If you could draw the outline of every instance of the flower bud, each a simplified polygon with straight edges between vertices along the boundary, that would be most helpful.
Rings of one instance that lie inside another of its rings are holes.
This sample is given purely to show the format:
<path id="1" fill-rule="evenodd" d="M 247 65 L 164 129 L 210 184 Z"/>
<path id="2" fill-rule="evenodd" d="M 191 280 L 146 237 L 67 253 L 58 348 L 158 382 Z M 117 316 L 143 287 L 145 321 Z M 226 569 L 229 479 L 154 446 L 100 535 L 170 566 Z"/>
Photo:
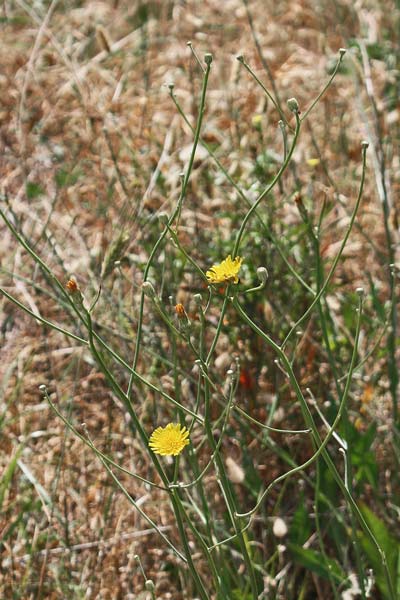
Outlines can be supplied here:
<path id="1" fill-rule="evenodd" d="M 75 293 L 79 292 L 79 288 L 76 280 L 74 277 L 70 277 L 66 284 L 66 287 L 69 293 L 72 295 L 77 294 Z"/>
<path id="2" fill-rule="evenodd" d="M 84 299 L 80 289 L 76 280 L 72 275 L 67 282 L 65 286 L 72 300 L 76 305 L 80 306 L 84 303 L 83 302 Z"/>
<path id="3" fill-rule="evenodd" d="M 257 270 L 257 276 L 261 284 L 265 286 L 269 275 L 267 269 L 264 267 L 258 267 Z"/>
<path id="4" fill-rule="evenodd" d="M 179 318 L 183 318 L 186 316 L 186 312 L 183 304 L 181 303 L 179 303 L 175 305 L 175 311 L 178 317 Z"/>
<path id="5" fill-rule="evenodd" d="M 153 580 L 149 579 L 145 581 L 145 587 L 146 591 L 154 592 L 155 590 L 155 586 Z"/>
<path id="6" fill-rule="evenodd" d="M 149 298 L 153 299 L 156 297 L 156 293 L 154 287 L 150 281 L 145 281 L 144 283 L 143 281 L 142 287 L 143 293 Z"/>
<path id="7" fill-rule="evenodd" d="M 200 293 L 196 293 L 193 298 L 197 306 L 202 306 L 202 297 Z"/>
<path id="8" fill-rule="evenodd" d="M 288 98 L 287 103 L 288 107 L 291 112 L 299 113 L 299 106 L 297 101 L 296 98 L 293 97 L 289 99 Z"/>
<path id="9" fill-rule="evenodd" d="M 261 128 L 262 121 L 262 117 L 263 118 L 261 114 L 257 114 L 253 116 L 251 121 L 254 128 L 259 129 Z"/>

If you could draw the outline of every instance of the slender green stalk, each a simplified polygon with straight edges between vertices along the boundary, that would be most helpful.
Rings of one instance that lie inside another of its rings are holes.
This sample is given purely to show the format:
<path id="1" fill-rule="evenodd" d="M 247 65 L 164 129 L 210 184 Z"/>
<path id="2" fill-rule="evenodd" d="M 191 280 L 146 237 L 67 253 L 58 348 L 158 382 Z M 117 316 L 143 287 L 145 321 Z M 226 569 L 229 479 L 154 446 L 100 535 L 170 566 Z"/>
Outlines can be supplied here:
<path id="1" fill-rule="evenodd" d="M 232 405 L 234 385 L 231 385 L 231 392 L 230 392 L 227 405 L 223 412 L 224 419 L 219 438 L 214 450 L 209 460 L 196 479 L 188 483 L 184 484 L 180 482 L 170 485 L 170 488 L 174 487 L 178 487 L 180 489 L 185 489 L 190 488 L 196 486 L 200 482 L 201 482 L 205 475 L 208 471 L 211 466 L 215 461 L 216 455 L 219 451 L 222 444 L 229 420 L 230 412 Z"/>
<path id="2" fill-rule="evenodd" d="M 316 531 L 318 538 L 319 547 L 322 555 L 327 563 L 328 561 L 328 557 L 326 552 L 325 547 L 321 525 L 320 514 L 319 509 L 320 495 L 319 497 L 321 481 L 320 466 L 320 457 L 316 462 L 316 470 L 314 498 L 314 511 L 315 519 Z M 328 576 L 334 599 L 335 600 L 340 600 L 336 585 L 331 572 L 328 568 Z"/>
<path id="3" fill-rule="evenodd" d="M 351 526 L 356 565 L 357 565 L 358 577 L 360 588 L 360 592 L 363 600 L 367 599 L 365 585 L 364 569 L 362 561 L 360 542 L 356 528 L 355 516 L 352 510 L 350 512 Z M 344 458 L 344 483 L 350 495 L 353 495 L 352 482 L 352 467 L 349 461 L 350 456 L 348 450 L 342 447 L 338 449 L 342 454 Z"/>
<path id="4" fill-rule="evenodd" d="M 233 493 L 231 489 L 230 483 L 227 477 L 222 459 L 217 449 L 215 442 L 211 425 L 210 412 L 210 398 L 209 385 L 207 379 L 204 379 L 204 386 L 205 412 L 205 428 L 209 445 L 212 449 L 218 473 L 219 481 L 235 533 L 239 542 L 248 575 L 249 576 L 253 600 L 258 600 L 258 587 L 253 563 L 248 551 L 247 545 L 243 536 L 243 532 L 241 528 L 240 517 L 236 517 L 236 507 Z"/>
<path id="5" fill-rule="evenodd" d="M 309 107 L 302 116 L 301 120 L 304 121 L 325 93 L 330 86 L 334 79 L 340 67 L 342 61 L 346 52 L 344 48 L 339 49 L 339 58 L 336 65 L 334 70 L 330 78 L 327 83 Z"/>
<path id="6" fill-rule="evenodd" d="M 108 456 L 101 452 L 94 444 L 90 438 L 81 434 L 73 424 L 62 414 L 58 408 L 52 401 L 44 385 L 40 387 L 46 400 L 52 409 L 74 435 L 82 441 L 86 445 L 100 458 L 105 461 L 110 465 L 123 473 L 140 481 L 151 487 L 154 487 L 164 491 L 168 491 L 168 488 L 165 487 L 140 476 L 133 472 L 123 467 L 114 461 Z"/>
<path id="7" fill-rule="evenodd" d="M 61 333 L 67 337 L 75 340 L 83 344 L 88 345 L 88 341 L 68 331 L 54 323 L 44 318 L 28 308 L 5 290 L 4 288 L 0 287 L 0 292 L 9 300 L 25 312 L 44 325 Z"/>
<path id="8" fill-rule="evenodd" d="M 172 490 L 176 504 L 179 509 L 182 516 L 182 520 L 185 519 L 189 527 L 196 539 L 202 549 L 204 555 L 213 576 L 215 587 L 215 591 L 220 599 L 222 593 L 221 580 L 214 558 L 208 547 L 192 521 L 187 515 L 184 509 L 183 504 L 179 495 L 179 489 L 176 488 Z M 229 600 L 224 594 L 222 598 Z"/>
<path id="9" fill-rule="evenodd" d="M 189 47 L 192 54 L 195 60 L 203 73 L 204 74 L 205 73 L 205 69 L 198 55 L 193 46 L 191 41 L 188 41 L 186 45 Z"/>
<path id="10" fill-rule="evenodd" d="M 360 295 L 360 303 L 358 313 L 358 319 L 355 340 L 349 373 L 343 393 L 337 415 L 327 435 L 322 441 L 309 408 L 293 371 L 292 367 L 283 350 L 264 332 L 256 325 L 242 309 L 236 298 L 232 298 L 232 302 L 242 319 L 274 349 L 286 371 L 301 407 L 306 424 L 311 430 L 317 449 L 311 458 L 301 465 L 275 479 L 263 493 L 255 508 L 250 511 L 237 515 L 241 517 L 252 516 L 273 485 L 284 479 L 288 476 L 308 467 L 321 455 L 325 461 L 328 468 L 335 480 L 365 533 L 378 552 L 381 559 L 390 595 L 390 600 L 396 599 L 393 585 L 385 554 L 365 520 L 357 504 L 339 474 L 326 448 L 328 442 L 341 419 L 346 403 L 350 388 L 353 371 L 355 366 L 360 329 L 362 299 Z"/>
<path id="11" fill-rule="evenodd" d="M 349 392 L 358 349 L 358 340 L 360 327 L 362 299 L 360 298 L 356 337 L 348 376 L 337 414 L 328 432 L 322 442 L 314 421 L 302 392 L 295 376 L 290 362 L 280 347 L 263 331 L 256 325 L 244 311 L 237 300 L 237 298 L 233 298 L 232 302 L 239 315 L 268 345 L 274 349 L 283 365 L 302 408 L 306 423 L 312 432 L 313 438 L 317 448 L 315 452 L 307 461 L 275 479 L 266 489 L 261 496 L 253 509 L 239 516 L 248 517 L 255 513 L 272 487 L 287 477 L 304 469 L 313 464 L 318 457 L 322 454 L 325 458 L 326 453 L 325 449 L 337 427 L 343 415 Z"/>
<path id="12" fill-rule="evenodd" d="M 192 559 L 192 555 L 189 546 L 182 518 L 181 508 L 176 498 L 176 492 L 169 488 L 169 482 L 167 477 L 156 455 L 152 452 L 150 452 L 151 459 L 165 487 L 169 489 L 169 496 L 172 503 L 179 530 L 181 540 L 184 546 L 186 560 L 192 577 L 198 592 L 203 600 L 209 600 L 207 593 L 197 571 Z M 119 386 L 114 377 L 105 364 L 94 343 L 94 339 L 90 313 L 87 314 L 90 348 L 95 359 L 101 370 L 104 374 L 112 389 L 123 402 L 142 441 L 146 448 L 148 447 L 148 438 L 131 404 L 130 399 Z M 110 473 L 111 469 L 107 465 L 107 469 Z M 112 473 L 112 477 L 115 479 Z"/>
<path id="13" fill-rule="evenodd" d="M 290 272 L 308 292 L 314 296 L 315 294 L 314 290 L 306 283 L 300 275 L 293 267 L 284 253 L 278 238 L 276 238 L 271 230 L 263 220 L 258 211 L 255 211 L 255 215 L 262 227 L 268 239 L 270 239 Z M 240 187 L 234 180 L 210 147 L 204 140 L 200 138 L 200 142 L 214 161 L 227 180 L 234 188 L 242 200 L 244 201 L 248 208 L 252 208 L 252 203 Z M 174 94 L 171 92 L 171 97 L 179 113 L 182 117 L 187 125 L 192 131 L 194 134 L 194 130 L 181 107 Z M 287 136 L 285 131 L 284 144 L 284 161 L 287 156 Z M 197 269 L 197 265 L 193 266 Z"/>
<path id="14" fill-rule="evenodd" d="M 270 193 L 282 176 L 287 167 L 288 166 L 296 146 L 300 131 L 301 123 L 297 109 L 295 112 L 296 122 L 296 127 L 290 149 L 279 170 L 272 181 L 262 193 L 258 197 L 245 216 L 242 222 L 235 241 L 232 253 L 232 259 L 237 256 L 242 238 L 247 224 L 252 215 L 256 210 L 262 200 Z"/>
<path id="15" fill-rule="evenodd" d="M 189 546 L 183 520 L 182 507 L 177 490 L 172 488 L 170 495 L 179 531 L 180 538 L 184 546 L 185 554 L 191 575 L 202 600 L 209 600 L 209 597 L 195 565 L 192 558 L 192 552 Z"/>
<path id="16" fill-rule="evenodd" d="M 368 142 L 362 142 L 362 172 L 358 195 L 350 220 L 348 227 L 338 252 L 334 260 L 324 283 L 308 308 L 290 329 L 281 346 L 283 350 L 292 335 L 309 315 L 325 293 L 332 279 L 339 261 L 342 255 L 353 227 L 354 222 L 361 202 L 365 179 L 366 169 L 366 151 L 368 147 Z"/>
<path id="17" fill-rule="evenodd" d="M 273 104 L 278 112 L 280 117 L 284 124 L 290 128 L 290 126 L 282 110 L 280 105 L 258 77 L 245 60 L 243 56 L 239 55 L 237 59 L 245 68 L 248 72 L 262 89 L 268 98 Z"/>
<path id="18" fill-rule="evenodd" d="M 212 55 L 208 54 L 205 57 L 206 67 L 204 73 L 198 118 L 195 132 L 193 145 L 188 165 L 185 174 L 179 199 L 176 207 L 168 221 L 168 225 L 170 228 L 180 213 L 183 201 L 185 197 L 189 180 L 193 167 L 196 150 L 199 142 L 202 123 L 205 110 L 205 104 L 208 81 L 212 62 Z M 140 303 L 135 352 L 133 360 L 132 369 L 136 370 L 141 343 L 143 321 L 144 301 L 144 294 L 142 291 Z M 142 280 L 146 281 L 154 259 L 169 229 L 166 226 L 154 246 L 149 257 Z M 130 396 L 133 384 L 133 380 L 131 376 L 128 386 L 127 395 Z"/>
<path id="19" fill-rule="evenodd" d="M 314 231 L 312 222 L 309 218 L 307 211 L 304 208 L 300 211 L 306 224 L 309 237 L 314 250 L 316 265 L 316 282 L 317 296 L 323 284 L 324 276 L 320 250 L 320 242 L 319 238 L 322 224 L 323 214 L 323 208 L 321 211 L 317 228 L 317 232 Z M 323 305 L 323 297 L 321 297 L 317 305 L 318 312 L 321 325 L 321 331 L 329 364 L 333 375 L 338 398 L 340 398 L 342 392 L 339 380 L 339 376 L 330 343 L 327 318 L 325 312 L 329 312 L 329 308 Z"/>
<path id="20" fill-rule="evenodd" d="M 265 58 L 260 44 L 256 32 L 253 21 L 252 15 L 249 9 L 248 4 L 248 0 L 243 0 L 245 7 L 248 20 L 253 39 L 256 47 L 256 49 L 262 65 L 266 72 L 270 81 L 276 100 L 275 100 L 272 95 L 267 95 L 273 103 L 277 109 L 280 115 L 284 117 L 283 112 L 281 108 L 281 103 L 278 89 L 275 82 L 272 72 Z"/>
<path id="21" fill-rule="evenodd" d="M 219 337 L 222 331 L 223 322 L 229 302 L 229 295 L 230 285 L 228 285 L 225 291 L 224 299 L 223 304 L 221 308 L 220 314 L 215 335 L 210 347 L 205 363 L 208 368 L 214 352 L 216 348 Z"/>
<path id="22" fill-rule="evenodd" d="M 310 433 L 312 429 L 293 430 L 281 429 L 272 427 L 266 424 L 261 423 L 252 417 L 237 405 L 234 405 L 234 409 L 240 413 L 245 418 L 259 427 L 266 430 L 271 431 L 278 433 L 291 434 L 299 434 Z"/>

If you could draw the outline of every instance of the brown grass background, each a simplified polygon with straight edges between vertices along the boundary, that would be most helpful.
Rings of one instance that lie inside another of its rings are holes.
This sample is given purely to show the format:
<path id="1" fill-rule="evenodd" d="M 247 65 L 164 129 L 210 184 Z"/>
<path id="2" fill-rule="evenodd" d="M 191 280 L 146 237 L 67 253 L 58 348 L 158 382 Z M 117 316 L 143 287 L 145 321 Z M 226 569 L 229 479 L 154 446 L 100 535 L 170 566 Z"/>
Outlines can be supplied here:
<path id="1" fill-rule="evenodd" d="M 277 112 L 234 58 L 240 52 L 268 87 L 270 83 L 254 44 L 244 3 L 240 0 L 134 1 L 29 2 L 3 0 L 0 9 L 0 193 L 10 204 L 24 231 L 63 282 L 72 272 L 89 295 L 95 290 L 104 256 L 121 231 L 126 235 L 126 252 L 140 264 L 144 262 L 143 233 L 131 217 L 138 210 L 150 216 L 159 210 L 170 211 L 179 191 L 179 176 L 188 158 L 192 137 L 170 100 L 167 82 L 174 82 L 176 96 L 194 124 L 202 77 L 186 43 L 190 40 L 200 57 L 211 51 L 214 58 L 207 101 L 204 138 L 217 146 L 223 164 L 236 176 L 250 176 L 257 139 L 251 117 L 262 113 L 266 143 L 277 148 Z M 86 423 L 100 448 L 111 450 L 126 466 L 147 477 L 150 465 L 127 430 L 123 415 L 86 351 L 35 321 L 4 299 L 1 305 L 1 410 L 0 467 L 3 472 L 20 447 L 19 462 L 5 496 L 0 523 L 0 535 L 7 535 L 0 559 L 0 597 L 47 598 L 140 599 L 144 582 L 133 556 L 140 555 L 147 577 L 155 580 L 158 598 L 180 599 L 175 562 L 152 531 L 113 488 L 93 454 L 67 431 L 43 400 L 38 386 L 44 383 L 65 413 L 71 414 L 75 423 Z M 370 74 L 362 70 L 362 61 L 347 57 L 348 71 L 339 74 L 306 126 L 293 160 L 303 189 L 314 177 L 315 202 L 340 194 L 333 231 L 325 240 L 325 257 L 333 256 L 348 214 L 347 206 L 356 193 L 360 172 L 360 139 L 368 139 L 372 145 L 363 207 L 359 220 L 373 247 L 355 230 L 338 276 L 343 286 L 362 284 L 366 268 L 378 282 L 383 299 L 387 291 L 383 257 L 386 253 L 376 168 L 375 124 L 368 93 L 372 88 L 383 139 L 394 139 L 399 126 L 398 106 L 385 106 L 382 94 L 392 75 L 382 60 L 372 60 Z M 396 35 L 390 25 L 390 8 L 374 1 L 252 1 L 248 3 L 259 43 L 283 102 L 294 95 L 304 111 L 324 84 L 341 48 L 356 39 L 379 44 L 383 35 Z M 207 266 L 200 241 L 212 235 L 230 237 L 229 223 L 216 215 L 229 194 L 200 149 L 191 184 L 189 202 L 182 216 L 188 241 L 195 239 L 192 253 Z M 46 282 L 3 225 L 0 247 L 3 286 L 36 313 L 70 327 L 58 304 L 43 292 Z M 177 539 L 169 510 L 155 493 L 127 479 L 128 490 L 173 539 Z M 394 241 L 398 241 L 397 221 L 399 178 L 399 157 L 394 143 L 387 171 Z M 122 326 L 111 309 L 101 319 L 115 342 L 132 352 L 129 334 L 135 327 L 124 316 Z M 135 308 L 142 272 L 131 264 L 123 265 L 125 301 Z M 383 383 L 377 408 L 374 395 L 367 408 L 384 432 L 389 422 L 389 397 Z M 329 169 L 329 179 L 319 164 L 316 173 L 305 161 L 316 156 L 315 139 Z M 281 223 L 290 223 L 297 217 L 294 204 L 284 209 Z M 164 192 L 150 179 L 157 167 L 163 175 Z M 177 283 L 173 294 L 180 300 L 189 301 L 186 288 Z M 80 175 L 57 186 L 64 172 Z M 120 290 L 114 276 L 109 296 Z M 152 401 L 148 394 L 142 401 L 145 408 Z M 208 170 L 211 174 L 206 188 L 203 180 Z"/>

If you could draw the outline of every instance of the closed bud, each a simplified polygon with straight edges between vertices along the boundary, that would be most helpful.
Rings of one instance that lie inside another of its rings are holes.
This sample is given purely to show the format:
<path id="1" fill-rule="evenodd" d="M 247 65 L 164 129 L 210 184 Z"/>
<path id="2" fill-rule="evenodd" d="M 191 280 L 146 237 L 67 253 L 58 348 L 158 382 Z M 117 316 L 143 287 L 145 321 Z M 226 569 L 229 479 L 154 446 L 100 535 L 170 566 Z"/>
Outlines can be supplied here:
<path id="1" fill-rule="evenodd" d="M 65 286 L 71 298 L 75 305 L 82 306 L 83 302 L 84 299 L 80 289 L 75 278 L 71 276 L 67 282 Z"/>
<path id="2" fill-rule="evenodd" d="M 144 283 L 143 281 L 142 287 L 143 293 L 149 298 L 153 299 L 156 297 L 156 293 L 154 287 L 150 281 L 145 281 Z"/>
<path id="3" fill-rule="evenodd" d="M 202 297 L 200 293 L 196 293 L 193 298 L 196 304 L 196 305 L 201 307 L 202 303 Z"/>
<path id="4" fill-rule="evenodd" d="M 145 588 L 147 591 L 154 592 L 155 590 L 155 586 L 153 580 L 149 579 L 145 581 Z"/>
<path id="5" fill-rule="evenodd" d="M 261 284 L 265 286 L 268 278 L 268 272 L 266 268 L 264 267 L 260 267 L 258 268 L 257 269 L 257 276 Z"/>
<path id="6" fill-rule="evenodd" d="M 299 113 L 299 106 L 297 101 L 296 98 L 293 97 L 289 99 L 288 98 L 287 103 L 288 107 L 291 112 Z"/>

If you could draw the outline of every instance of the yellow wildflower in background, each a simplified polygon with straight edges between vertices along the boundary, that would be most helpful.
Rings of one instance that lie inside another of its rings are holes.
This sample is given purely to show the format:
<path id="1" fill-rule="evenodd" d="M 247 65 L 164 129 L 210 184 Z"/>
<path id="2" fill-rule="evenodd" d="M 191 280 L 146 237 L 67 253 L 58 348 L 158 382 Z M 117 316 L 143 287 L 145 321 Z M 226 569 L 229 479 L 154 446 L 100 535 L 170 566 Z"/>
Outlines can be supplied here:
<path id="1" fill-rule="evenodd" d="M 220 264 L 214 265 L 205 273 L 209 283 L 217 283 L 232 282 L 237 284 L 239 280 L 238 275 L 243 259 L 237 256 L 233 261 L 230 254 L 226 259 L 221 262 Z"/>
<path id="2" fill-rule="evenodd" d="M 262 120 L 262 116 L 261 114 L 257 114 L 252 117 L 252 124 L 255 128 L 259 128 L 261 126 Z"/>
<path id="3" fill-rule="evenodd" d="M 152 434 L 149 441 L 149 447 L 157 454 L 165 456 L 175 456 L 179 455 L 186 445 L 190 443 L 189 438 L 189 432 L 184 425 L 170 423 L 164 428 L 160 427 L 155 430 Z"/>
<path id="4" fill-rule="evenodd" d="M 306 160 L 307 165 L 311 167 L 315 167 L 319 165 L 320 161 L 320 159 L 316 158 L 310 158 Z"/>

